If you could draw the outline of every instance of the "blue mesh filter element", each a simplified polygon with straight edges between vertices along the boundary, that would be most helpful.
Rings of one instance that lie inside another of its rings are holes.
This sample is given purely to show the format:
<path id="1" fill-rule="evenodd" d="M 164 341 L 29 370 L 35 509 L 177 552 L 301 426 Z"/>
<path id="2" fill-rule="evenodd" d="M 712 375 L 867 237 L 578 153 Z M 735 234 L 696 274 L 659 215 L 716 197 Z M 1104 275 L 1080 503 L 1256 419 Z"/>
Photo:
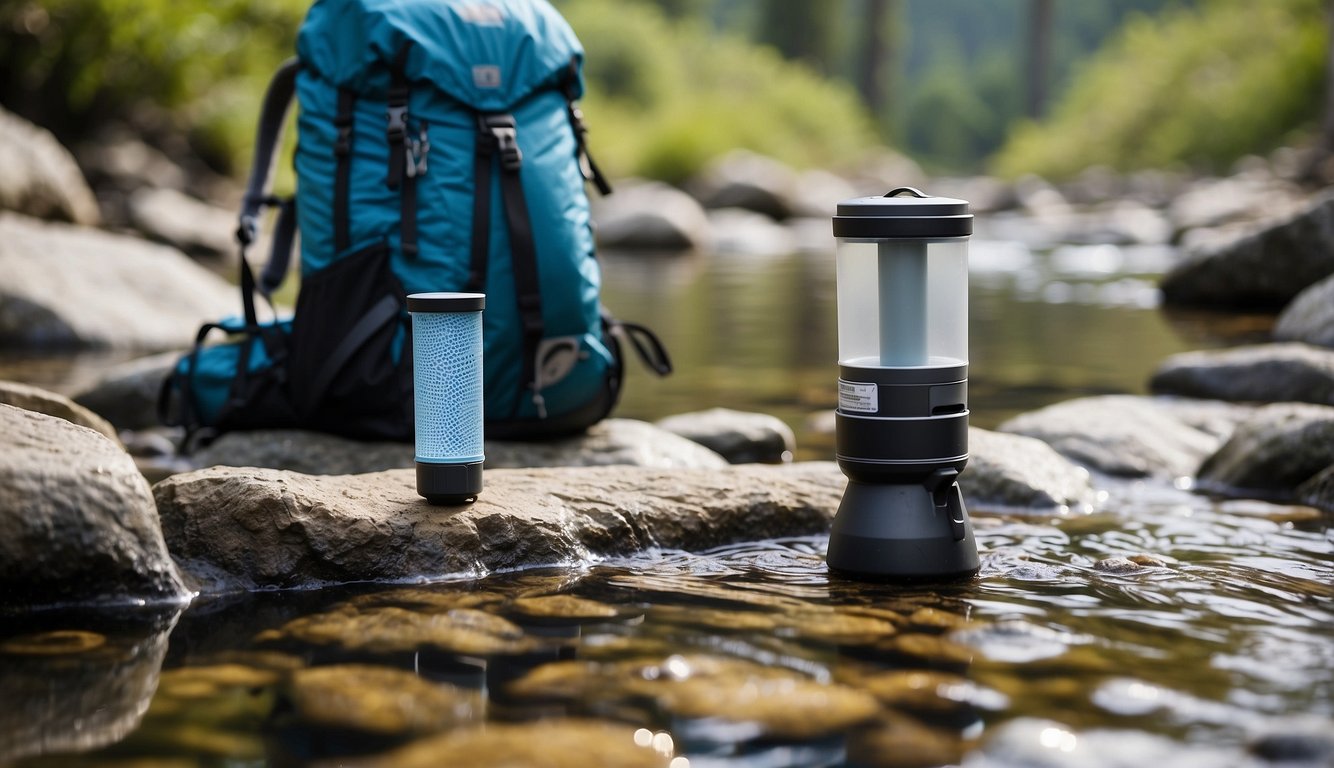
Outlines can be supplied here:
<path id="1" fill-rule="evenodd" d="M 483 438 L 483 377 L 482 312 L 454 312 L 426 313 L 414 312 L 412 316 L 414 364 L 416 461 L 428 463 L 458 463 L 482 461 L 484 457 Z"/>

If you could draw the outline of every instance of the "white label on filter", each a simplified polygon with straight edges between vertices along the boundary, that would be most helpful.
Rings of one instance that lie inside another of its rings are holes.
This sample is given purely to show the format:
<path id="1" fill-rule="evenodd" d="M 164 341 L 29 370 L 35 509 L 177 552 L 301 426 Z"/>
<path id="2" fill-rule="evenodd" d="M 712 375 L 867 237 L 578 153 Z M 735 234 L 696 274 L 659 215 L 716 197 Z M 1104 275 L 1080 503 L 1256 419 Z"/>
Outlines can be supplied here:
<path id="1" fill-rule="evenodd" d="M 838 399 L 839 409 L 846 412 L 875 413 L 879 411 L 878 400 L 878 387 L 875 383 L 866 384 L 849 382 L 840 379 L 838 383 Z"/>

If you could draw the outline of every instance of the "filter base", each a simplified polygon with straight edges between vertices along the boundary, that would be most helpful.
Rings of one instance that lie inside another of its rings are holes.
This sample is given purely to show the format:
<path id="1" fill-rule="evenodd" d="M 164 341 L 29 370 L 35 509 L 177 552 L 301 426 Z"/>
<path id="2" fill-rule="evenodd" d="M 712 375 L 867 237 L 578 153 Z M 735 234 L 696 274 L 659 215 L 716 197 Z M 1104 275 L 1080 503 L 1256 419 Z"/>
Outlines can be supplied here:
<path id="1" fill-rule="evenodd" d="M 440 505 L 455 505 L 473 502 L 483 489 L 483 462 L 453 463 L 430 463 L 418 461 L 416 465 L 416 483 L 418 493 L 430 503 Z"/>
<path id="2" fill-rule="evenodd" d="M 926 484 L 886 484 L 849 481 L 831 531 L 826 563 L 830 570 L 854 578 L 900 581 L 946 581 L 964 579 L 977 574 L 980 565 L 973 533 L 958 486 L 942 474 L 938 483 L 929 478 Z"/>

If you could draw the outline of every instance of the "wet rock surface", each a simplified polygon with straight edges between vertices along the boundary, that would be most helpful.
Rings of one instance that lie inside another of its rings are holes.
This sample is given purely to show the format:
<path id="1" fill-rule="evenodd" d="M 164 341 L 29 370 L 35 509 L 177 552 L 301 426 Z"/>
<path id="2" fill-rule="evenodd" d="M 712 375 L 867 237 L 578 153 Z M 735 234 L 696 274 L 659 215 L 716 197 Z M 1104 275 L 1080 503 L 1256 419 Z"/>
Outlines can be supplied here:
<path id="1" fill-rule="evenodd" d="M 0 168 L 6 169 L 0 176 L 0 210 L 11 211 L 41 219 L 65 221 L 85 225 L 97 225 L 100 219 L 97 201 L 82 174 L 73 156 L 47 130 L 38 127 L 0 108 Z"/>
<path id="2" fill-rule="evenodd" d="M 145 188 L 132 193 L 127 200 L 128 215 L 131 225 L 148 238 L 170 246 L 192 256 L 232 262 L 236 262 L 237 246 L 234 236 L 237 224 L 236 213 L 205 202 L 171 188 Z M 257 248 L 256 252 L 267 253 L 267 249 Z"/>
<path id="3" fill-rule="evenodd" d="M 1290 219 L 1225 242 L 1208 244 L 1189 251 L 1184 259 L 1163 277 L 1161 287 L 1166 303 L 1180 305 L 1209 305 L 1215 307 L 1282 307 L 1309 286 L 1334 273 L 1334 194 L 1325 194 L 1311 203 L 1306 210 Z"/>
<path id="4" fill-rule="evenodd" d="M 796 209 L 795 194 L 798 178 L 796 172 L 778 160 L 744 150 L 737 150 L 724 155 L 712 163 L 687 185 L 694 196 L 708 209 L 739 208 L 764 215 L 773 220 L 782 220 L 792 215 Z"/>
<path id="5" fill-rule="evenodd" d="M 63 419 L 73 424 L 91 429 L 119 444 L 119 439 L 115 428 L 105 419 L 83 406 L 61 395 L 28 385 L 15 382 L 0 381 L 0 403 L 33 412 L 41 413 Z"/>
<path id="6" fill-rule="evenodd" d="M 484 727 L 462 729 L 419 741 L 384 756 L 351 765 L 381 766 L 385 768 L 432 768 L 443 765 L 540 765 L 552 768 L 582 768 L 595 765 L 610 768 L 667 768 L 672 758 L 671 742 L 654 744 L 651 733 L 647 741 L 637 738 L 637 728 L 595 720 L 559 719 L 525 724 L 489 724 Z"/>
<path id="7" fill-rule="evenodd" d="M 461 689 L 451 685 L 430 682 L 409 671 L 374 665 L 348 664 L 324 666 L 297 670 L 291 675 L 289 694 L 296 715 L 309 727 L 334 731 L 355 731 L 394 736 L 414 737 L 433 733 L 483 718 L 485 711 L 480 692 Z"/>
<path id="8" fill-rule="evenodd" d="M 1300 402 L 1334 405 L 1334 350 L 1293 342 L 1181 353 L 1166 359 L 1153 374 L 1150 385 L 1154 392 L 1196 398 L 1257 402 Z"/>
<path id="9" fill-rule="evenodd" d="M 1024 435 L 1041 440 L 1072 461 L 1111 475 L 1129 477 L 1177 477 L 1193 475 L 1200 461 L 1220 445 L 1221 437 L 1173 416 L 1174 402 L 1142 397 L 1114 395 L 1066 401 L 1010 419 L 1000 426 L 1000 431 Z"/>
<path id="10" fill-rule="evenodd" d="M 474 505 L 434 508 L 416 495 L 414 472 L 405 469 L 362 475 L 317 477 L 266 469 L 215 468 L 174 476 L 156 485 L 154 491 L 168 547 L 199 589 L 215 591 L 429 577 L 511 568 L 586 562 L 591 556 L 621 554 L 658 546 L 696 548 L 772 536 L 805 534 L 825 530 L 842 493 L 843 479 L 833 464 L 812 463 L 787 467 L 736 467 L 719 470 L 662 470 L 620 467 L 486 472 L 486 488 Z"/>
<path id="11" fill-rule="evenodd" d="M 164 544 L 150 488 L 122 447 L 103 435 L 61 419 L 0 404 L 0 582 L 5 584 L 0 603 L 9 607 L 124 602 L 139 600 L 182 601 L 187 594 Z"/>
<path id="12" fill-rule="evenodd" d="M 722 456 L 731 464 L 758 463 L 779 463 L 790 461 L 796 446 L 793 431 L 782 420 L 767 414 L 743 412 L 720 407 L 703 411 L 674 415 L 660 420 L 655 424 L 662 429 L 700 444 Z"/>
<path id="13" fill-rule="evenodd" d="M 19 348 L 111 348 L 157 350 L 185 348 L 192 343 L 199 325 L 239 311 L 236 289 L 174 249 L 93 229 L 44 222 L 12 214 L 0 212 L 0 271 L 7 276 L 0 288 L 0 343 Z"/>
<path id="14" fill-rule="evenodd" d="M 1334 465 L 1320 472 L 1304 482 L 1297 488 L 1296 499 L 1298 503 L 1309 505 L 1329 513 L 1334 513 Z"/>
<path id="15" fill-rule="evenodd" d="M 1300 404 L 1274 404 L 1258 409 L 1249 420 L 1240 425 L 1230 439 L 1200 466 L 1198 481 L 1199 487 L 1210 492 L 1246 498 L 1272 498 L 1286 501 L 1294 499 L 1298 486 L 1314 480 L 1313 490 L 1319 488 L 1323 482 L 1313 478 L 1334 466 L 1334 407 Z"/>

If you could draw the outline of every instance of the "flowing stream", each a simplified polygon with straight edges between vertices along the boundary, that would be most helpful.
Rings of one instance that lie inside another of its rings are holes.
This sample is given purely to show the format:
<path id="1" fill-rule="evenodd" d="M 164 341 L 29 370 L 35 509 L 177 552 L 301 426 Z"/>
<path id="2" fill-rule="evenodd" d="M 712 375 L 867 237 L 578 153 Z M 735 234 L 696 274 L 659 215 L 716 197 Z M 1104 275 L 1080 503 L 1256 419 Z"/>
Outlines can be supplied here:
<path id="1" fill-rule="evenodd" d="M 179 616 L 142 611 L 32 617 L 0 623 L 0 761 L 23 765 L 639 765 L 774 768 L 781 766 L 1239 766 L 1334 765 L 1334 538 L 1327 519 L 1309 509 L 1210 499 L 1168 486 L 1095 478 L 1107 496 L 1096 513 L 1058 517 L 975 515 L 982 574 L 968 583 L 933 587 L 869 584 L 830 577 L 823 564 L 824 538 L 756 542 L 705 552 L 658 551 L 580 569 L 498 574 L 479 581 L 410 586 L 360 586 L 200 601 Z M 802 254 L 775 259 L 717 254 L 691 257 L 605 257 L 606 301 L 614 312 L 657 329 L 674 354 L 678 373 L 663 381 L 633 369 L 619 415 L 650 419 L 712 405 L 774 413 L 797 431 L 799 459 L 829 459 L 832 441 L 819 416 L 833 407 L 836 374 L 832 255 Z M 1153 278 L 1171 254 L 1159 248 L 1067 247 L 1039 255 L 1013 243 L 974 242 L 971 293 L 970 396 L 973 424 L 991 428 L 1016 413 L 1086 394 L 1141 393 L 1156 363 L 1173 352 L 1263 337 L 1268 319 L 1170 316 L 1157 309 Z M 51 361 L 10 361 L 5 368 L 44 383 L 67 381 L 72 374 Z"/>

